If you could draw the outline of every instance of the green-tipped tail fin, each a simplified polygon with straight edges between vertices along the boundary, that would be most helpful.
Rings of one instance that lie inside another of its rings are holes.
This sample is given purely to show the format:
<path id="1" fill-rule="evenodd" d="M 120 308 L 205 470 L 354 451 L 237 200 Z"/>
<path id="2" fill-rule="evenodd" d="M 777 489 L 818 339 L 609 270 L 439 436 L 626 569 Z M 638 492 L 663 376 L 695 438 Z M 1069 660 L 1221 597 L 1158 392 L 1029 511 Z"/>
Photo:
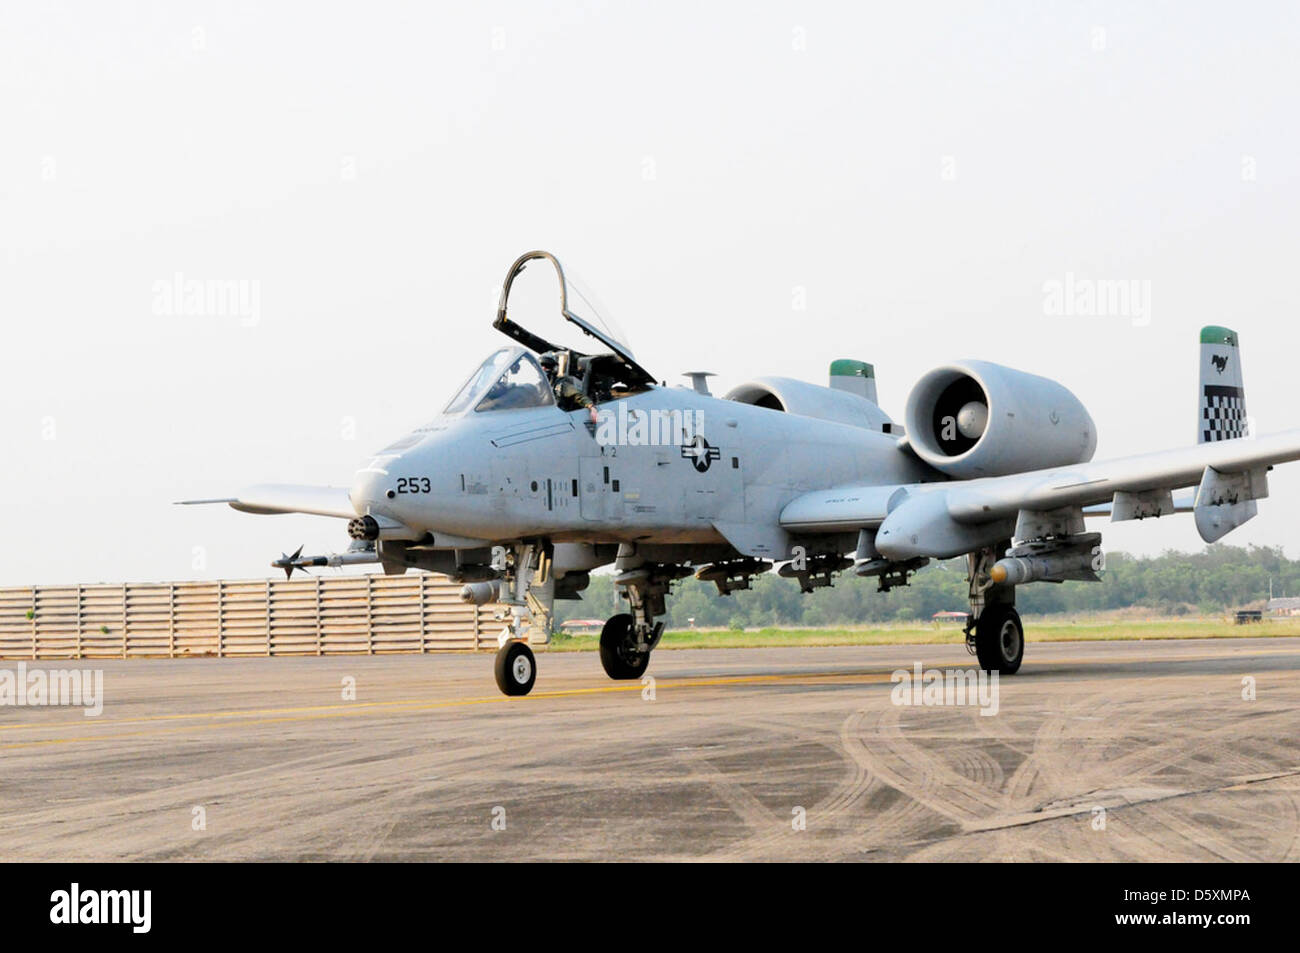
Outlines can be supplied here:
<path id="1" fill-rule="evenodd" d="M 1230 329 L 1218 326 L 1206 326 L 1201 331 L 1198 421 L 1198 443 L 1215 442 L 1243 437 L 1249 434 L 1238 335 Z"/>

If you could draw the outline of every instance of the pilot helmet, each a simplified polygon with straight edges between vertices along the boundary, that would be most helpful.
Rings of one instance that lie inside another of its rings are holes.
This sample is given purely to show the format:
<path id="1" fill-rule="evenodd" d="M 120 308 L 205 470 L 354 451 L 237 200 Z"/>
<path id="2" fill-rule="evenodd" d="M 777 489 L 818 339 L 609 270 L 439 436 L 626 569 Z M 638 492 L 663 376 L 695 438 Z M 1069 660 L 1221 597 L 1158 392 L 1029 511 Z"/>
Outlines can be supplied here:
<path id="1" fill-rule="evenodd" d="M 557 370 L 558 366 L 558 360 L 554 352 L 546 352 L 539 356 L 539 362 L 543 370 L 549 374 Z"/>

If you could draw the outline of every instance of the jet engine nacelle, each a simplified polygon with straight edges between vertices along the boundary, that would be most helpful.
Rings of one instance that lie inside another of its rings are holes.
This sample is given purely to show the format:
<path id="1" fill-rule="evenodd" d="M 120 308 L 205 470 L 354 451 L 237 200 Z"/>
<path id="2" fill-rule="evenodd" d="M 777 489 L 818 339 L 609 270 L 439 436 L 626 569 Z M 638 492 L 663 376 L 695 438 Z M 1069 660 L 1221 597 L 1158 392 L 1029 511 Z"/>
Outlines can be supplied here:
<path id="1" fill-rule="evenodd" d="M 856 394 L 789 378 L 777 377 L 761 377 L 746 382 L 730 390 L 723 399 L 731 400 L 797 415 L 842 423 L 873 430 L 889 432 L 890 418 L 874 402 Z"/>
<path id="2" fill-rule="evenodd" d="M 1096 445 L 1095 425 L 1083 405 L 1068 389 L 1053 380 L 983 361 L 967 360 L 942 366 L 925 374 L 912 389 L 907 402 L 904 423 L 911 447 L 918 457 L 945 474 L 958 478 L 978 478 L 1080 463 L 1091 459 Z"/>

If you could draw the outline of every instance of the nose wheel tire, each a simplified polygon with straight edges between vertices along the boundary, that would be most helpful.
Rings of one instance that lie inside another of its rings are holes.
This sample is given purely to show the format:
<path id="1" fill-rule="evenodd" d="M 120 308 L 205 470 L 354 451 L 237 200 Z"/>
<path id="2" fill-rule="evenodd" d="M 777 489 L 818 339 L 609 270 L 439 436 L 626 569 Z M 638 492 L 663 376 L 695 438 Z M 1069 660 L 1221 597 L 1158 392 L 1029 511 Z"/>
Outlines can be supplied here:
<path id="1" fill-rule="evenodd" d="M 639 678 L 648 666 L 650 652 L 639 652 L 633 634 L 633 617 L 628 612 L 612 616 L 604 625 L 600 639 L 600 659 L 606 673 L 611 679 L 626 680 Z"/>
<path id="2" fill-rule="evenodd" d="M 506 696 L 520 696 L 528 694 L 534 685 L 536 673 L 536 665 L 534 656 L 528 645 L 521 641 L 508 641 L 497 653 L 494 669 L 497 686 Z"/>
<path id="3" fill-rule="evenodd" d="M 987 671 L 994 671 L 1007 675 L 1014 674 L 1020 667 L 1024 650 L 1024 632 L 1020 617 L 1013 606 L 996 604 L 985 607 L 976 623 L 976 653 L 981 668 Z"/>

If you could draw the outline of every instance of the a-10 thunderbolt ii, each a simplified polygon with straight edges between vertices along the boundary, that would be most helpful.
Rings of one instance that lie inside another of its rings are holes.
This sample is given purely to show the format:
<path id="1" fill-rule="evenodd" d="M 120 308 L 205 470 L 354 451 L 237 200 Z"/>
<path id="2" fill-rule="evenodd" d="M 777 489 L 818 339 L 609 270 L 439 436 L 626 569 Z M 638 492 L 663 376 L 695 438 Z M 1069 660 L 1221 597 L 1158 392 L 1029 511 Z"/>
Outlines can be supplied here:
<path id="1" fill-rule="evenodd" d="M 352 548 L 332 556 L 286 556 L 272 564 L 286 570 L 377 561 L 388 574 L 422 569 L 462 581 L 465 602 L 501 604 L 504 623 L 494 673 L 505 694 L 526 695 L 535 683 L 536 663 L 528 644 L 548 641 L 554 599 L 579 599 L 592 571 L 612 564 L 615 585 L 629 608 L 606 621 L 600 637 L 600 661 L 611 679 L 640 678 L 664 630 L 665 599 L 675 581 L 692 574 L 730 594 L 774 567 L 809 593 L 842 572 L 877 577 L 882 591 L 902 584 L 928 560 L 966 556 L 969 584 L 968 646 L 984 669 L 1011 675 L 1021 666 L 1025 634 L 1014 605 L 1017 585 L 1096 579 L 1103 566 L 1099 533 L 1085 529 L 1085 515 L 1132 521 L 1191 509 L 1202 539 L 1213 542 L 1255 515 L 1272 464 L 1300 458 L 1300 429 L 1260 437 L 1248 432 L 1237 334 L 1219 326 L 1201 330 L 1197 445 L 1092 463 L 1097 433 L 1086 408 L 1068 389 L 1047 378 L 983 361 L 961 360 L 931 369 L 911 389 L 901 427 L 877 406 L 872 367 L 851 359 L 832 363 L 829 387 L 781 377 L 757 377 L 716 398 L 702 373 L 689 374 L 693 387 L 657 383 L 551 254 L 535 250 L 517 259 L 505 277 L 494 327 L 512 340 L 476 368 L 437 417 L 382 449 L 360 469 L 349 488 L 262 484 L 220 501 L 251 514 L 305 513 L 346 519 Z M 583 344 L 582 350 L 543 338 L 511 318 L 511 286 L 529 263 L 555 269 L 563 327 Z M 1196 487 L 1192 502 L 1175 505 L 1173 489 Z"/>

